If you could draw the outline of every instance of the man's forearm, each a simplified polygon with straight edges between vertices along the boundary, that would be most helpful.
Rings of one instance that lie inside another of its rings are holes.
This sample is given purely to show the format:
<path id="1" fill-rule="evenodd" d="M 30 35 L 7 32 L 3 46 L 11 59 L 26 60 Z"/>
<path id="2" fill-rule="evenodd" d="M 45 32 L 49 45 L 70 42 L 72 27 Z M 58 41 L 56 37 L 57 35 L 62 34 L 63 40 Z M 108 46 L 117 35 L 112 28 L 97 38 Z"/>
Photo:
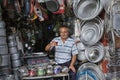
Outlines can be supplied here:
<path id="1" fill-rule="evenodd" d="M 76 55 L 73 55 L 71 61 L 70 65 L 74 65 L 76 61 Z"/>

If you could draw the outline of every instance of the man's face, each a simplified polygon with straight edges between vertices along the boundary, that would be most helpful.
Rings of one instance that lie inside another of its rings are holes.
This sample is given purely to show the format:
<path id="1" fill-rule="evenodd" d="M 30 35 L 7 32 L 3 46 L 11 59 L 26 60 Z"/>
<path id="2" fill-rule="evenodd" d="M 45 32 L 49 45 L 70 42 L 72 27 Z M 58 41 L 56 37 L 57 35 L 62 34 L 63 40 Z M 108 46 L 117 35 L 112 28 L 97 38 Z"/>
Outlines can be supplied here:
<path id="1" fill-rule="evenodd" d="M 69 35 L 69 29 L 67 28 L 62 27 L 64 28 L 60 28 L 60 35 L 62 39 L 67 39 Z"/>

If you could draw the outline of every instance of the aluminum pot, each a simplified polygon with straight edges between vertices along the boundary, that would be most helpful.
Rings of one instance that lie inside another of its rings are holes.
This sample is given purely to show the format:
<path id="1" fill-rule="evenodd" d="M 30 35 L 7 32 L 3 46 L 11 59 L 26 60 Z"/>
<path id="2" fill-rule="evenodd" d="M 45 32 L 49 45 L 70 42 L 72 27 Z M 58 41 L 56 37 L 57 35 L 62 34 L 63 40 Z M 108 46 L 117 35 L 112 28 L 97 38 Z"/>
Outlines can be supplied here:
<path id="1" fill-rule="evenodd" d="M 6 36 L 6 30 L 4 28 L 0 28 L 0 36 Z"/>
<path id="2" fill-rule="evenodd" d="M 18 50 L 16 46 L 12 47 L 9 47 L 9 50 L 10 54 L 13 54 L 18 52 Z"/>
<path id="3" fill-rule="evenodd" d="M 58 1 L 56 0 L 49 0 L 47 1 L 46 2 L 46 6 L 49 11 L 54 12 L 58 11 L 60 6 Z"/>
<path id="4" fill-rule="evenodd" d="M 87 61 L 87 59 L 85 55 L 85 51 L 79 51 L 77 58 L 79 61 Z"/>
<path id="5" fill-rule="evenodd" d="M 0 45 L 0 54 L 8 54 L 8 49 L 7 45 Z"/>
<path id="6" fill-rule="evenodd" d="M 10 63 L 10 56 L 8 55 L 0 55 L 0 59 L 1 61 L 0 65 L 1 67 L 8 66 Z"/>
<path id="7" fill-rule="evenodd" d="M 0 29 L 3 28 L 5 29 L 5 22 L 1 20 L 0 21 Z"/>
<path id="8" fill-rule="evenodd" d="M 77 43 L 77 45 L 78 51 L 82 51 L 85 50 L 85 45 L 81 42 Z"/>
<path id="9" fill-rule="evenodd" d="M 5 66 L 0 69 L 0 75 L 8 75 L 12 72 L 11 71 L 10 65 L 6 66 Z"/>
<path id="10" fill-rule="evenodd" d="M 6 37 L 0 37 L 0 45 L 2 45 L 7 44 Z"/>
<path id="11" fill-rule="evenodd" d="M 102 60 L 105 54 L 105 50 L 103 44 L 99 42 L 99 43 L 94 44 L 96 45 L 86 47 L 85 51 L 85 55 L 88 60 L 89 61 L 95 63 L 96 63 Z"/>
<path id="12" fill-rule="evenodd" d="M 12 60 L 12 65 L 14 68 L 19 67 L 22 65 L 21 62 L 21 60 L 17 59 L 19 60 Z"/>
<path id="13" fill-rule="evenodd" d="M 20 58 L 20 53 L 19 52 L 17 53 L 11 54 L 12 61 L 13 60 L 21 59 Z"/>

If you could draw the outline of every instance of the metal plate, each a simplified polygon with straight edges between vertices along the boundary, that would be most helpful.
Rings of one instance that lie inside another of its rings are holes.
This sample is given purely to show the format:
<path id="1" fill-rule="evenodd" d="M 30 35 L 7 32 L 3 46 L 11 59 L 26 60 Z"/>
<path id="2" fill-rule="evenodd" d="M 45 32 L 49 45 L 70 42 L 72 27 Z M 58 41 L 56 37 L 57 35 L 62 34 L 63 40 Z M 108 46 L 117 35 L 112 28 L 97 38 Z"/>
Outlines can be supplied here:
<path id="1" fill-rule="evenodd" d="M 77 72 L 77 79 L 75 80 L 105 80 L 105 77 L 102 72 L 96 64 L 90 63 L 85 63 L 83 64 L 79 67 L 79 68 Z M 82 75 L 82 76 L 81 77 L 81 75 Z"/>

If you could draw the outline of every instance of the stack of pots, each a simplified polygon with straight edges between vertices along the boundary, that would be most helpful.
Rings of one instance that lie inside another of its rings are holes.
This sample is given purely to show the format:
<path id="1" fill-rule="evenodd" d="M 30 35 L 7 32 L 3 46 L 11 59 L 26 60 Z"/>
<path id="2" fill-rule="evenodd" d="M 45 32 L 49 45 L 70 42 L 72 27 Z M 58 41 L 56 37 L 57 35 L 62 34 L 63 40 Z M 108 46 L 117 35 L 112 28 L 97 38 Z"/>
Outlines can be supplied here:
<path id="1" fill-rule="evenodd" d="M 18 76 L 19 78 L 18 69 L 21 65 L 20 53 L 17 47 L 16 36 L 15 34 L 11 34 L 13 35 L 9 35 L 8 38 L 9 54 L 10 53 L 11 60 L 12 64 L 11 62 L 13 70 L 13 71 L 15 78 L 15 80 L 19 80 Z"/>
<path id="2" fill-rule="evenodd" d="M 0 75 L 6 75 L 10 74 L 10 58 L 8 53 L 8 49 L 6 37 L 6 32 L 5 25 L 4 21 L 0 20 Z"/>

